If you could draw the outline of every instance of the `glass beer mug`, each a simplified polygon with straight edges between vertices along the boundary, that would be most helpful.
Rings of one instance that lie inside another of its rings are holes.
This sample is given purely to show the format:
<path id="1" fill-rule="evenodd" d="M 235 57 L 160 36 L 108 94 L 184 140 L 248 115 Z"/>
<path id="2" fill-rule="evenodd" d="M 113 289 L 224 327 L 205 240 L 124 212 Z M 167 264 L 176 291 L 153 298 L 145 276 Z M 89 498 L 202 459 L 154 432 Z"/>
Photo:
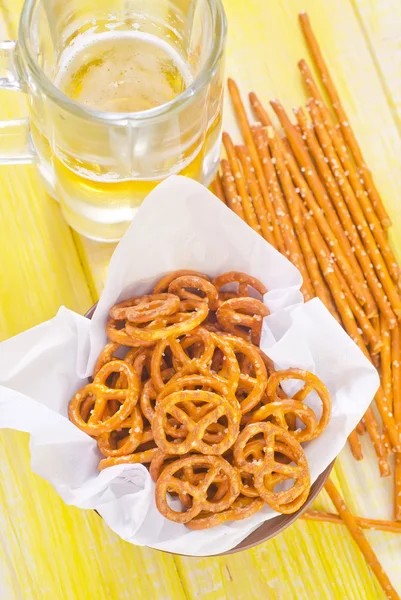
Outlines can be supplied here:
<path id="1" fill-rule="evenodd" d="M 66 220 L 76 231 L 94 240 L 113 241 L 120 239 L 145 196 L 162 180 L 172 174 L 182 174 L 208 185 L 215 173 L 219 162 L 226 20 L 220 0 L 27 0 L 22 11 L 18 41 L 0 43 L 0 87 L 27 92 L 29 115 L 27 119 L 2 122 L 0 132 L 0 164 L 35 162 L 50 194 L 59 201 Z"/>

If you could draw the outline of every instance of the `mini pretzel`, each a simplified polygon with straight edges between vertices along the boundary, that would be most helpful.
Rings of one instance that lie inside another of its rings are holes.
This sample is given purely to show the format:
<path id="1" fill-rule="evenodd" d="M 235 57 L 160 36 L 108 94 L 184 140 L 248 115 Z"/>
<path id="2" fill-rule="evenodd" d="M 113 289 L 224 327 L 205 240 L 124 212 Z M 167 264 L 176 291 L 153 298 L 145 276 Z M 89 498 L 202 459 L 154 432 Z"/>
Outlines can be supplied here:
<path id="1" fill-rule="evenodd" d="M 146 445 L 138 447 L 136 452 L 128 455 L 120 456 L 110 456 L 100 461 L 98 467 L 100 471 L 106 468 L 120 464 L 149 464 L 154 456 L 158 452 L 158 448 L 154 446 L 149 448 L 145 449 Z"/>
<path id="2" fill-rule="evenodd" d="M 213 282 L 218 291 L 224 286 L 233 283 L 238 283 L 238 293 L 240 297 L 245 297 L 249 296 L 249 288 L 251 288 L 257 292 L 262 296 L 267 293 L 267 289 L 261 281 L 244 273 L 236 271 L 230 271 L 232 272 L 227 272 L 215 278 Z"/>
<path id="3" fill-rule="evenodd" d="M 265 393 L 268 380 L 265 364 L 263 358 L 255 346 L 238 337 L 228 335 L 224 338 L 230 345 L 234 351 L 235 355 L 242 355 L 243 359 L 247 359 L 245 365 L 242 361 L 242 365 L 245 371 L 241 370 L 239 378 L 239 392 L 243 389 L 246 393 L 245 399 L 239 401 L 243 415 L 253 409 L 261 400 Z"/>
<path id="4" fill-rule="evenodd" d="M 85 386 L 78 391 L 70 402 L 69 409 L 69 418 L 74 424 L 86 433 L 92 436 L 98 436 L 103 433 L 110 432 L 119 427 L 132 412 L 138 401 L 139 395 L 139 380 L 132 366 L 122 361 L 116 360 L 104 365 L 96 375 L 93 382 Z M 105 383 L 108 377 L 115 373 L 122 373 L 126 377 L 127 383 L 127 388 L 123 389 L 115 389 L 107 387 Z M 94 404 L 89 418 L 87 422 L 82 418 L 81 411 L 82 405 L 89 396 L 93 398 Z M 109 417 L 104 419 L 105 412 L 108 404 L 111 400 L 118 400 L 121 404 L 119 410 Z"/>
<path id="5" fill-rule="evenodd" d="M 168 316 L 178 311 L 180 303 L 178 296 L 168 293 L 162 293 L 160 294 L 153 294 L 135 297 L 128 299 L 113 306 L 109 311 L 110 317 L 116 320 L 127 320 L 133 323 L 147 323 L 161 317 Z"/>
<path id="6" fill-rule="evenodd" d="M 308 440 L 314 439 L 320 435 L 326 427 L 330 419 L 331 411 L 331 400 L 329 392 L 326 387 L 316 375 L 307 371 L 300 369 L 291 368 L 286 370 L 278 371 L 271 374 L 267 386 L 266 394 L 269 402 L 281 402 L 278 392 L 279 387 L 283 381 L 294 379 L 304 381 L 305 383 L 304 387 L 293 396 L 293 399 L 303 403 L 307 397 L 311 392 L 316 392 L 322 403 L 322 413 L 319 422 L 313 432 L 309 431 Z M 302 439 L 302 432 L 297 437 L 302 441 L 307 441 Z"/>
<path id="7" fill-rule="evenodd" d="M 166 454 L 160 450 L 153 457 L 149 467 L 149 471 L 154 482 L 158 480 L 160 474 L 165 467 L 178 459 L 190 456 L 189 454 L 184 456 L 172 455 Z M 221 500 L 224 497 L 228 490 L 229 485 L 227 479 L 221 476 L 217 476 L 208 490 L 208 499 L 215 501 Z M 204 472 L 195 472 L 194 468 L 190 465 L 185 465 L 182 470 L 183 474 L 181 478 L 183 481 L 187 481 L 192 484 L 198 484 L 204 477 Z M 185 508 L 190 508 L 192 504 L 192 498 L 187 494 L 179 493 L 178 496 Z"/>
<path id="8" fill-rule="evenodd" d="M 219 323 L 224 330 L 253 343 L 259 346 L 261 334 L 263 317 L 267 316 L 269 312 L 268 308 L 260 301 L 253 298 L 234 298 L 224 301 L 217 311 L 216 316 Z"/>
<path id="9" fill-rule="evenodd" d="M 204 454 L 219 455 L 232 446 L 238 434 L 241 414 L 239 408 L 234 406 L 225 398 L 214 393 L 200 390 L 187 390 L 173 393 L 158 402 L 152 424 L 153 433 L 156 444 L 165 452 L 169 454 L 185 454 L 190 451 L 196 450 Z M 223 415 L 228 420 L 225 434 L 219 443 L 208 444 L 204 439 L 205 434 L 209 426 L 218 422 Z M 172 416 L 176 421 L 184 426 L 187 434 L 185 438 L 176 440 L 172 442 L 168 441 L 166 431 L 168 415 Z M 203 413 L 199 421 L 190 416 L 184 409 L 187 402 L 194 404 L 204 403 L 208 408 L 208 412 Z M 182 403 L 183 408 L 177 406 Z"/>
<path id="10" fill-rule="evenodd" d="M 214 527 L 228 521 L 233 521 L 245 519 L 251 516 L 263 508 L 265 502 L 260 498 L 250 498 L 240 495 L 233 503 L 229 509 L 218 513 L 212 513 L 202 512 L 196 517 L 186 523 L 187 527 L 193 530 L 200 530 Z"/>
<path id="11" fill-rule="evenodd" d="M 170 284 L 168 288 L 170 294 L 174 294 L 178 296 L 182 299 L 198 300 L 201 299 L 207 301 L 211 310 L 214 310 L 218 307 L 219 295 L 214 285 L 204 278 L 196 275 L 186 275 L 174 279 Z M 204 293 L 204 298 L 195 293 L 188 290 L 193 289 Z"/>
<path id="12" fill-rule="evenodd" d="M 154 340 L 147 341 L 140 339 L 135 339 L 127 333 L 124 322 L 113 319 L 109 317 L 106 327 L 106 333 L 108 337 L 111 341 L 121 345 L 133 347 L 148 346 L 154 345 Z"/>
<path id="13" fill-rule="evenodd" d="M 309 494 L 310 486 L 310 478 L 307 460 L 303 449 L 290 433 L 270 423 L 255 423 L 246 426 L 239 436 L 234 446 L 234 460 L 236 465 L 240 470 L 253 475 L 254 485 L 260 496 L 269 506 L 278 512 L 285 514 L 296 512 L 305 502 Z M 245 459 L 244 450 L 249 440 L 259 434 L 263 435 L 265 445 L 264 458 L 250 462 Z M 287 490 L 274 492 L 276 484 L 287 480 L 295 480 L 294 484 Z M 289 457 L 295 462 L 295 466 L 277 461 L 275 456 L 277 452 Z"/>
<path id="14" fill-rule="evenodd" d="M 97 439 L 98 446 L 101 453 L 105 456 L 121 456 L 131 454 L 141 443 L 143 435 L 143 421 L 139 407 L 138 405 L 134 407 L 132 415 L 121 424 L 120 430 L 129 429 L 129 434 L 117 442 L 117 447 L 113 447 L 112 440 L 112 435 L 114 432 L 109 432 L 101 434 Z M 115 432 L 119 433 L 117 429 Z"/>
<path id="15" fill-rule="evenodd" d="M 125 328 L 129 336 L 136 340 L 142 340 L 146 342 L 152 342 L 172 336 L 180 336 L 192 330 L 199 325 L 207 317 L 209 310 L 207 302 L 187 300 L 180 303 L 180 307 L 184 310 L 168 317 L 167 318 L 169 325 L 163 325 L 157 328 L 140 327 L 128 322 L 126 323 Z"/>
<path id="16" fill-rule="evenodd" d="M 188 270 L 182 269 L 184 270 L 179 270 L 169 273 L 165 276 L 154 286 L 153 293 L 163 293 L 168 291 L 169 286 L 172 281 L 180 277 L 189 275 L 192 276 L 197 276 L 207 281 L 210 281 L 210 278 L 206 275 L 193 270 Z"/>
<path id="17" fill-rule="evenodd" d="M 315 439 L 318 425 L 317 419 L 315 413 L 306 405 L 296 400 L 290 399 L 275 401 L 264 405 L 255 412 L 251 418 L 250 423 L 256 423 L 271 419 L 273 423 L 285 430 L 289 430 L 287 418 L 290 415 L 301 420 L 306 427 L 303 429 L 296 429 L 290 433 L 300 443 Z"/>
<path id="18" fill-rule="evenodd" d="M 259 461 L 263 460 L 264 456 L 265 443 L 263 439 L 251 439 L 245 446 L 243 450 L 243 455 L 247 462 L 257 463 Z M 252 499 L 260 496 L 254 485 L 253 480 L 253 475 L 240 469 L 239 468 L 241 480 L 241 494 Z"/>
<path id="19" fill-rule="evenodd" d="M 192 455 L 175 461 L 164 468 L 156 483 L 156 504 L 160 513 L 170 520 L 181 523 L 187 523 L 203 511 L 214 513 L 223 511 L 230 507 L 240 492 L 240 484 L 238 472 L 225 460 L 219 456 L 206 456 Z M 192 497 L 192 506 L 184 512 L 178 512 L 169 507 L 167 500 L 167 492 L 174 492 L 178 494 L 184 493 Z M 208 499 L 208 488 L 214 483 L 216 478 L 225 477 L 228 483 L 228 488 L 225 496 L 217 501 Z M 200 481 L 194 484 L 184 480 L 179 476 L 185 466 L 201 469 L 206 469 Z"/>
<path id="20" fill-rule="evenodd" d="M 101 368 L 107 363 L 113 360 L 120 360 L 116 355 L 115 357 L 115 352 L 122 346 L 115 342 L 108 342 L 101 352 L 98 358 L 94 368 L 94 375 L 96 375 Z"/>
<path id="21" fill-rule="evenodd" d="M 223 396 L 231 403 L 238 407 L 238 402 L 224 381 L 210 374 L 209 376 L 196 374 L 176 378 L 176 375 L 171 378 L 157 397 L 158 403 L 164 398 L 174 392 L 185 390 L 189 390 L 200 389 L 215 392 L 221 396 Z M 208 443 L 215 443 L 221 441 L 225 433 L 225 427 L 218 423 L 212 423 L 207 429 L 203 439 Z M 197 421 L 210 411 L 210 407 L 206 404 L 200 407 L 188 401 L 186 403 L 186 410 L 190 417 Z M 166 422 L 166 433 L 172 437 L 176 437 L 183 438 L 187 436 L 187 432 L 185 428 L 182 424 L 176 427 Z"/>

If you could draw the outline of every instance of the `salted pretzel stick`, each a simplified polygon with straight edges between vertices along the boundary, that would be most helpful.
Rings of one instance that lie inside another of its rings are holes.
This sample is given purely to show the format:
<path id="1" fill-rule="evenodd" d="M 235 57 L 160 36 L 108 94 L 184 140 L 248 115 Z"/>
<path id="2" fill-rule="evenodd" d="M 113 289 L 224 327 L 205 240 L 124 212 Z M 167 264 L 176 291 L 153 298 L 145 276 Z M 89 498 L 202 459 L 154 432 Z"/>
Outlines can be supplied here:
<path id="1" fill-rule="evenodd" d="M 348 151 L 345 140 L 332 115 L 325 102 L 323 97 L 305 60 L 301 59 L 298 64 L 304 82 L 309 93 L 315 100 L 318 106 L 325 124 L 328 129 L 330 136 L 332 136 L 334 146 L 337 152 L 353 188 L 356 196 L 359 200 L 368 222 L 373 225 L 372 229 L 379 229 L 383 235 L 383 227 L 375 212 L 371 201 L 363 186 L 363 180 L 361 180 Z M 390 265 L 388 270 L 391 272 Z"/>
<path id="2" fill-rule="evenodd" d="M 263 197 L 273 228 L 274 236 L 276 241 L 275 246 L 284 255 L 286 251 L 284 242 L 279 225 L 276 212 L 271 202 L 269 191 L 260 160 L 254 143 L 252 134 L 244 106 L 242 102 L 237 84 L 232 79 L 228 79 L 228 87 L 231 97 L 235 113 L 237 117 L 238 123 L 250 155 L 255 171 L 257 180 L 260 186 Z"/>
<path id="3" fill-rule="evenodd" d="M 302 291 L 306 301 L 314 297 L 314 291 L 300 246 L 294 230 L 294 225 L 286 202 L 285 197 L 282 193 L 268 149 L 260 126 L 253 126 L 251 129 L 259 156 L 262 163 L 266 179 L 273 197 L 276 210 L 280 212 L 280 225 L 287 250 L 286 255 L 293 264 L 297 267 L 301 274 L 303 279 Z"/>
<path id="4" fill-rule="evenodd" d="M 353 517 L 361 528 L 365 529 L 382 531 L 394 533 L 401 533 L 401 524 L 394 521 L 369 519 L 357 516 Z M 345 524 L 341 517 L 334 513 L 312 510 L 306 510 L 301 517 L 302 519 L 337 524 Z"/>
<path id="5" fill-rule="evenodd" d="M 341 224 L 334 208 L 322 182 L 319 177 L 312 160 L 304 143 L 302 137 L 291 122 L 284 108 L 278 100 L 272 100 L 270 103 L 274 110 L 287 136 L 295 156 L 303 171 L 306 179 L 318 205 L 325 214 L 329 227 L 336 236 L 342 249 L 346 256 L 354 274 L 354 278 L 361 287 L 364 286 L 364 278 L 363 273 L 354 255 L 351 245 Z M 365 292 L 362 299 L 364 304 L 366 300 Z"/>
<path id="6" fill-rule="evenodd" d="M 401 325 L 399 324 L 391 331 L 391 349 L 392 371 L 393 406 L 394 417 L 397 424 L 399 427 L 401 424 Z M 397 521 L 401 521 L 401 453 L 395 453 L 395 460 L 394 494 L 394 517 Z"/>
<path id="7" fill-rule="evenodd" d="M 325 489 L 333 503 L 338 513 L 362 552 L 368 564 L 374 573 L 388 598 L 392 600 L 401 600 L 393 587 L 390 581 L 362 531 L 357 521 L 346 505 L 343 499 L 330 478 L 325 485 Z"/>
<path id="8" fill-rule="evenodd" d="M 323 248 L 317 255 L 324 275 L 329 284 L 335 302 L 343 323 L 344 328 L 353 341 L 359 346 L 369 360 L 370 358 L 366 346 L 345 296 L 341 289 L 336 273 L 335 266 L 328 259 L 329 251 L 323 239 L 319 240 L 320 232 L 314 224 L 311 217 L 305 215 L 305 226 L 312 244 L 314 237 L 318 238 L 317 246 Z M 390 474 L 386 449 L 382 438 L 379 432 L 378 425 L 371 408 L 369 407 L 364 416 L 366 427 L 373 444 L 378 459 L 378 463 L 381 476 L 387 476 Z M 382 419 L 390 424 L 392 436 L 392 444 L 400 444 L 398 433 L 395 427 L 394 420 L 388 415 L 379 389 L 376 395 L 376 402 Z M 362 452 L 356 431 L 354 431 L 349 438 L 351 450 L 356 460 L 361 460 L 362 456 Z"/>
<path id="9" fill-rule="evenodd" d="M 373 266 L 369 257 L 367 254 L 340 190 L 334 177 L 325 159 L 325 156 L 320 144 L 313 130 L 309 125 L 303 109 L 295 109 L 295 113 L 310 152 L 315 162 L 317 169 L 326 185 L 327 190 L 336 209 L 344 229 L 347 233 L 355 251 L 356 255 L 370 288 L 375 296 L 373 297 L 369 290 L 365 307 L 369 319 L 378 314 L 375 298 L 380 299 L 382 310 L 387 309 L 391 313 L 387 300 L 383 292 L 382 287 L 375 274 Z"/>
<path id="10" fill-rule="evenodd" d="M 357 339 L 362 339 L 359 332 L 351 311 L 347 303 L 339 282 L 333 268 L 333 261 L 329 250 L 313 218 L 307 211 L 298 195 L 297 195 L 298 209 L 302 215 L 304 220 L 304 226 L 309 240 L 318 260 L 323 274 L 332 292 L 333 298 L 345 327 L 350 335 Z M 272 127 L 267 127 L 267 133 L 269 142 L 276 153 L 276 164 L 279 172 L 284 173 L 287 169 L 284 160 L 285 154 L 284 145 L 280 146 L 280 139 L 274 135 L 274 131 Z M 350 435 L 348 439 L 353 456 L 357 460 L 363 460 L 362 448 L 357 434 L 354 430 Z"/>
<path id="11" fill-rule="evenodd" d="M 393 413 L 393 400 L 392 379 L 391 362 L 392 364 L 391 347 L 391 340 L 390 331 L 387 322 L 382 316 L 380 322 L 381 334 L 383 342 L 381 350 L 381 382 L 383 390 L 389 410 Z"/>
<path id="12" fill-rule="evenodd" d="M 230 209 L 234 211 L 241 219 L 245 220 L 245 216 L 241 202 L 241 199 L 238 194 L 237 191 L 234 178 L 228 161 L 222 158 L 221 165 L 223 174 L 222 177 L 222 183 L 227 203 Z"/>
<path id="13" fill-rule="evenodd" d="M 313 249 L 318 260 L 323 274 L 329 286 L 346 331 L 362 350 L 370 361 L 370 357 L 351 310 L 340 285 L 328 247 L 314 220 L 300 200 L 299 205 L 304 217 L 304 225 Z M 386 452 L 383 441 L 379 433 L 377 424 L 372 411 L 368 408 L 367 415 L 367 428 L 377 454 L 381 474 L 385 476 L 388 472 L 386 465 Z M 400 442 L 398 432 L 395 426 L 394 419 L 387 412 L 380 387 L 375 398 L 383 422 L 387 423 L 393 447 L 400 447 Z M 287 160 L 287 164 L 296 183 L 301 190 L 308 190 L 308 185 L 291 154 L 285 152 L 285 147 L 282 143 L 281 151 Z M 362 460 L 362 452 L 357 434 L 353 432 L 349 439 L 350 444 L 353 455 L 358 460 Z"/>
<path id="14" fill-rule="evenodd" d="M 316 296 L 320 298 L 327 308 L 341 324 L 341 321 L 334 304 L 329 290 L 323 278 L 315 255 L 304 227 L 303 220 L 299 206 L 300 200 L 294 186 L 290 175 L 284 162 L 283 156 L 280 150 L 280 139 L 276 134 L 272 126 L 262 131 L 263 137 L 262 141 L 270 148 L 271 155 L 275 160 L 275 168 L 279 177 L 294 225 L 310 275 L 314 290 Z"/>
<path id="15" fill-rule="evenodd" d="M 391 475 L 391 468 L 389 462 L 389 454 L 388 449 L 390 446 L 388 441 L 387 443 L 387 435 L 381 435 L 380 432 L 378 423 L 374 413 L 371 407 L 368 407 L 364 416 L 364 422 L 370 438 L 374 447 L 377 456 L 380 475 L 382 477 L 387 477 Z"/>
<path id="16" fill-rule="evenodd" d="M 223 132 L 222 140 L 226 151 L 229 163 L 235 179 L 237 189 L 241 197 L 244 212 L 246 221 L 254 230 L 260 233 L 260 226 L 257 219 L 254 208 L 248 193 L 247 184 L 244 178 L 235 150 L 233 143 L 228 133 Z"/>
<path id="17" fill-rule="evenodd" d="M 362 273 L 339 221 L 337 216 L 325 191 L 321 191 L 322 184 L 317 174 L 301 138 L 293 126 L 280 103 L 276 100 L 271 103 L 286 133 L 297 160 L 305 173 L 308 184 L 312 183 L 311 187 L 304 188 L 295 180 L 296 185 L 302 190 L 303 196 L 309 210 L 313 213 L 323 236 L 327 241 L 341 269 L 355 296 L 363 306 L 366 302 L 366 292 Z M 294 169 L 295 159 L 288 153 L 287 158 L 291 173 Z M 312 191 L 319 194 L 319 204 L 315 198 Z M 327 208 L 329 214 L 325 215 L 320 206 Z M 359 278 L 356 273 L 360 273 Z"/>
<path id="18" fill-rule="evenodd" d="M 343 135 L 349 147 L 357 167 L 365 185 L 366 190 L 371 200 L 377 215 L 383 226 L 386 229 L 391 226 L 391 221 L 388 215 L 381 198 L 377 190 L 370 172 L 365 163 L 361 150 L 344 109 L 337 91 L 310 24 L 307 14 L 304 12 L 299 15 L 301 27 L 310 51 L 328 95 L 341 127 Z"/>
<path id="19" fill-rule="evenodd" d="M 340 314 L 344 321 L 348 326 L 348 332 L 357 338 L 361 338 L 359 331 L 352 314 L 348 306 L 333 268 L 333 261 L 329 250 L 323 239 L 313 218 L 307 211 L 297 193 L 291 196 L 287 193 L 284 183 L 289 180 L 284 176 L 281 181 L 287 197 L 291 197 L 292 201 L 289 205 L 293 204 L 297 212 L 302 216 L 308 238 L 319 261 L 320 266 L 332 292 L 334 301 L 338 302 Z M 267 133 L 267 138 L 273 155 L 276 159 L 276 169 L 282 176 L 289 173 L 285 160 L 286 153 L 285 146 L 280 138 L 275 133 L 273 127 L 270 126 L 264 129 Z M 348 439 L 352 453 L 356 460 L 362 460 L 363 456 L 360 442 L 357 434 L 354 430 L 350 435 Z M 334 315 L 338 315 L 336 308 Z M 307 186 L 306 181 L 302 185 Z M 324 297 L 321 298 L 324 303 Z M 326 305 L 330 311 L 329 305 Z"/>
<path id="20" fill-rule="evenodd" d="M 315 100 L 317 106 L 337 154 L 345 171 L 371 231 L 382 254 L 391 278 L 398 284 L 400 270 L 381 223 L 376 214 L 370 199 L 366 193 L 361 179 L 347 150 L 346 144 L 343 137 L 337 128 L 331 115 L 313 79 L 313 77 L 305 61 L 301 60 L 299 64 L 300 69 L 305 82 L 312 96 Z"/>
<path id="21" fill-rule="evenodd" d="M 247 182 L 250 195 L 260 226 L 263 237 L 276 248 L 276 242 L 268 217 L 268 213 L 266 210 L 255 173 L 250 156 L 247 150 L 247 146 L 235 146 L 236 154 L 240 161 L 245 178 Z"/>
<path id="22" fill-rule="evenodd" d="M 372 353 L 375 354 L 380 351 L 382 344 L 381 336 L 375 329 L 367 317 L 365 312 L 361 306 L 359 305 L 346 281 L 337 265 L 334 262 L 334 269 L 343 291 L 354 316 L 372 348 Z"/>
<path id="23" fill-rule="evenodd" d="M 226 201 L 222 184 L 220 173 L 217 173 L 216 176 L 215 180 L 211 183 L 211 188 L 214 194 L 226 205 Z"/>
<path id="24" fill-rule="evenodd" d="M 315 128 L 317 134 L 326 157 L 329 159 L 330 166 L 337 181 L 363 241 L 366 250 L 370 257 L 376 272 L 394 312 L 398 317 L 401 316 L 401 299 L 396 289 L 394 282 L 391 278 L 388 271 L 387 266 L 373 236 L 370 228 L 364 216 L 360 206 L 348 181 L 341 163 L 338 158 L 314 100 L 308 101 L 308 106 Z M 389 324 L 391 328 L 396 324 L 393 319 Z"/>
<path id="25" fill-rule="evenodd" d="M 364 435 L 366 432 L 367 431 L 366 426 L 363 420 L 361 420 L 355 428 L 359 436 L 360 435 Z"/>

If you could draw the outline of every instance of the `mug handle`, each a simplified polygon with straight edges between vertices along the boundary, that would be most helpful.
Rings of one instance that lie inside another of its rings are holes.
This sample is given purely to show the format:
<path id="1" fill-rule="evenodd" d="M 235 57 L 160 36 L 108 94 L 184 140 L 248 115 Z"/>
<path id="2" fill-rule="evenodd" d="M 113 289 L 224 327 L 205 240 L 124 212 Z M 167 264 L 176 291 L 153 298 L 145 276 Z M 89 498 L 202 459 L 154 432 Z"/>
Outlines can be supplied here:
<path id="1" fill-rule="evenodd" d="M 34 162 L 36 157 L 31 143 L 29 121 L 28 117 L 20 119 L 0 120 L 0 165 L 11 164 L 26 164 Z M 23 83 L 18 74 L 17 63 L 16 41 L 2 41 L 0 44 L 0 89 L 6 89 L 16 91 L 24 91 Z"/>

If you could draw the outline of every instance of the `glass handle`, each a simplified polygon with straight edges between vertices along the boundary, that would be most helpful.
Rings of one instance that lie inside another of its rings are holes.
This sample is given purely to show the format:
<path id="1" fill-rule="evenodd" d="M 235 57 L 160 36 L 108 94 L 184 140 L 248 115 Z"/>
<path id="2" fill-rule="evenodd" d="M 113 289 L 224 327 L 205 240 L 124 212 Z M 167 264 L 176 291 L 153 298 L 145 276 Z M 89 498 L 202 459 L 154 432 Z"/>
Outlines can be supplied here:
<path id="1" fill-rule="evenodd" d="M 32 163 L 35 159 L 35 154 L 30 139 L 29 118 L 6 120 L 0 120 L 0 164 L 21 164 Z M 16 91 L 24 91 L 25 87 L 18 73 L 17 60 L 18 62 L 17 46 L 15 41 L 4 41 L 0 43 L 0 89 L 6 89 Z"/>

